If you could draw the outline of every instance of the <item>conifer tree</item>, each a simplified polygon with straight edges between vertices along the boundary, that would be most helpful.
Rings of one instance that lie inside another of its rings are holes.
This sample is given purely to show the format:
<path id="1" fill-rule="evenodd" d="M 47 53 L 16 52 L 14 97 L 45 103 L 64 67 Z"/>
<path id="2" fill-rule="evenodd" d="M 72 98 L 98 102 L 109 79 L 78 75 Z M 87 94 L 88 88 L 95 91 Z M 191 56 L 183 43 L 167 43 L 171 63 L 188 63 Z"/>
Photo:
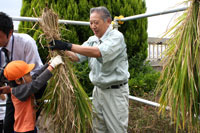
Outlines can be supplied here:
<path id="1" fill-rule="evenodd" d="M 91 7 L 100 6 L 106 6 L 110 11 L 113 17 L 121 15 L 125 17 L 131 16 L 144 13 L 146 10 L 145 0 L 95 0 L 91 1 L 87 0 L 47 0 L 23 0 L 23 5 L 21 11 L 21 16 L 34 17 L 38 17 L 35 15 L 41 15 L 41 10 L 45 7 L 46 3 L 54 9 L 58 14 L 61 19 L 70 20 L 85 21 L 89 21 L 89 11 Z M 130 59 L 133 56 L 139 55 L 139 53 L 143 55 L 143 61 L 147 55 L 147 31 L 146 33 L 147 27 L 147 18 L 144 19 L 139 19 L 125 22 L 119 29 L 124 35 L 128 46 L 128 54 Z M 63 32 L 64 37 L 71 42 L 76 43 L 82 43 L 87 40 L 88 37 L 92 35 L 92 33 L 88 26 L 66 25 L 66 28 L 70 30 L 70 32 Z M 32 28 L 34 24 L 33 22 L 21 22 L 19 28 L 19 32 L 24 32 L 28 33 L 32 36 L 39 33 L 34 31 L 30 32 L 30 28 Z M 34 39 L 38 40 L 38 36 L 35 36 Z"/>
<path id="2" fill-rule="evenodd" d="M 146 7 L 145 0 L 86 0 L 23 0 L 23 3 L 21 11 L 21 16 L 32 17 L 37 17 L 41 15 L 42 10 L 46 5 L 46 4 L 54 10 L 59 15 L 60 19 L 68 20 L 85 21 L 89 21 L 89 14 L 90 8 L 100 6 L 104 6 L 108 8 L 113 18 L 116 16 L 122 15 L 126 17 L 135 15 L 145 13 Z M 139 67 L 138 64 L 141 65 L 147 56 L 147 18 L 133 20 L 127 21 L 118 29 L 124 34 L 127 47 L 130 66 L 130 71 L 135 67 Z M 76 44 L 81 44 L 89 38 L 89 36 L 93 35 L 92 31 L 90 30 L 89 26 L 71 25 L 65 25 L 64 29 L 60 32 L 62 33 L 62 38 Z M 39 35 L 41 34 L 40 30 L 31 30 L 35 23 L 36 22 L 21 22 L 19 28 L 19 32 L 24 32 L 29 34 L 34 37 L 34 39 L 38 42 L 39 52 L 42 59 L 44 63 L 48 54 L 46 49 L 45 51 L 39 43 Z M 82 66 L 79 65 L 77 68 L 77 73 L 79 78 L 83 85 L 83 86 L 87 86 L 88 89 L 92 89 L 92 86 L 88 78 L 85 79 L 87 76 L 88 71 L 87 64 L 82 64 Z M 37 24 L 34 29 L 38 28 Z"/>

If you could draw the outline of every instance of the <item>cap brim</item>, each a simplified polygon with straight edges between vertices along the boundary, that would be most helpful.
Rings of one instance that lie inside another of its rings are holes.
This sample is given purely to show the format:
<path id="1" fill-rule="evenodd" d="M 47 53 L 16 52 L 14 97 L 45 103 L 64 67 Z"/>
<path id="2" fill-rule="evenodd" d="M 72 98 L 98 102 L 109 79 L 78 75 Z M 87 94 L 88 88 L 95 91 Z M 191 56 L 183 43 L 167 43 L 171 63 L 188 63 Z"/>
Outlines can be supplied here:
<path id="1" fill-rule="evenodd" d="M 30 72 L 34 69 L 35 65 L 36 64 L 28 64 L 28 68 L 25 74 L 29 73 Z"/>

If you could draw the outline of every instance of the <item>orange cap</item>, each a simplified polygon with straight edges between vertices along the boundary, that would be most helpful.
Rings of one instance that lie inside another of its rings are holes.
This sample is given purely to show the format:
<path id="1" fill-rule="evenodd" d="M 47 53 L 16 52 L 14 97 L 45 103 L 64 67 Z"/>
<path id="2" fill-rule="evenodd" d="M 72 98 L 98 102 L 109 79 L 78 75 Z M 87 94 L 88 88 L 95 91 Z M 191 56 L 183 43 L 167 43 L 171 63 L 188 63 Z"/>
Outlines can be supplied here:
<path id="1" fill-rule="evenodd" d="M 15 60 L 17 61 L 13 61 L 9 63 L 8 63 L 4 70 L 4 76 L 9 80 L 14 80 L 18 79 L 22 77 L 26 74 L 30 72 L 35 66 L 35 64 L 27 64 L 26 62 L 19 60 Z"/>

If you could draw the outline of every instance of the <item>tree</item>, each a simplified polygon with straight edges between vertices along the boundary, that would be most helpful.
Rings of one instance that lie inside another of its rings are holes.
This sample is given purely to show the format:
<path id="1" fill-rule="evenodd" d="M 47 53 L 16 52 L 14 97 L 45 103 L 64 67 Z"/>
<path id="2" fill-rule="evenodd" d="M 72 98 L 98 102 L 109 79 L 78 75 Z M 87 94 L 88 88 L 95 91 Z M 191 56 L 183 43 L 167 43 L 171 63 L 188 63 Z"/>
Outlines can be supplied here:
<path id="1" fill-rule="evenodd" d="M 23 0 L 21 12 L 21 16 L 32 17 L 36 17 L 41 15 L 42 10 L 46 5 L 46 4 L 54 10 L 59 15 L 60 19 L 82 21 L 89 21 L 89 12 L 90 8 L 100 6 L 104 6 L 108 8 L 113 18 L 116 16 L 122 15 L 126 17 L 135 15 L 145 13 L 146 7 L 145 0 L 86 0 Z M 135 64 L 131 63 L 130 64 L 130 72 L 133 69 L 138 68 L 137 64 L 142 65 L 147 56 L 147 18 L 142 18 L 144 19 L 139 19 L 125 22 L 119 29 L 125 36 L 125 40 L 127 45 L 129 62 L 140 62 Z M 92 31 L 90 30 L 89 26 L 69 25 L 65 25 L 64 29 L 61 30 L 62 36 L 64 39 L 74 43 L 81 44 L 88 39 L 89 36 L 93 35 Z M 45 62 L 48 54 L 47 51 L 43 49 L 39 43 L 39 36 L 41 32 L 36 24 L 35 29 L 39 30 L 31 30 L 35 23 L 36 22 L 21 22 L 19 26 L 19 32 L 24 32 L 29 34 L 34 37 L 37 42 L 39 48 L 39 52 L 43 62 Z M 84 87 L 88 89 L 88 94 L 92 89 L 92 85 L 88 78 L 89 77 L 84 74 L 88 74 L 89 71 L 86 63 L 80 65 L 76 65 L 77 67 L 77 75 L 82 83 Z M 68 29 L 69 31 L 65 30 Z M 84 78 L 87 77 L 87 79 Z"/>

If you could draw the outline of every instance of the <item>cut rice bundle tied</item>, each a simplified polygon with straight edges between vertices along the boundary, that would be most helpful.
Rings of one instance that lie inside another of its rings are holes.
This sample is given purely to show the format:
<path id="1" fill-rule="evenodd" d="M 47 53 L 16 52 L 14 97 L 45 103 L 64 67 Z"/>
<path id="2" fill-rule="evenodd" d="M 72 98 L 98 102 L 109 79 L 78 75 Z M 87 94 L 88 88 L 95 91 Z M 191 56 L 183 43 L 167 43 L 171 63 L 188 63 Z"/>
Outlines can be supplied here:
<path id="1" fill-rule="evenodd" d="M 49 50 L 49 56 L 54 57 L 57 55 L 61 55 L 64 63 L 64 65 L 60 65 L 59 68 L 55 69 L 53 73 L 53 76 L 48 83 L 48 86 L 43 97 L 43 100 L 49 100 L 46 104 L 43 105 L 43 111 L 47 116 L 47 117 L 51 116 L 54 124 L 54 130 L 57 132 L 86 132 L 87 129 L 91 127 L 91 102 L 88 96 L 85 92 L 74 73 L 73 67 L 71 62 L 68 57 L 64 53 L 64 51 L 53 51 Z M 45 8 L 39 21 L 39 25 L 44 33 L 40 36 L 45 36 L 46 42 L 57 40 L 61 40 L 61 35 L 59 29 L 58 19 L 58 15 L 51 9 Z"/>

